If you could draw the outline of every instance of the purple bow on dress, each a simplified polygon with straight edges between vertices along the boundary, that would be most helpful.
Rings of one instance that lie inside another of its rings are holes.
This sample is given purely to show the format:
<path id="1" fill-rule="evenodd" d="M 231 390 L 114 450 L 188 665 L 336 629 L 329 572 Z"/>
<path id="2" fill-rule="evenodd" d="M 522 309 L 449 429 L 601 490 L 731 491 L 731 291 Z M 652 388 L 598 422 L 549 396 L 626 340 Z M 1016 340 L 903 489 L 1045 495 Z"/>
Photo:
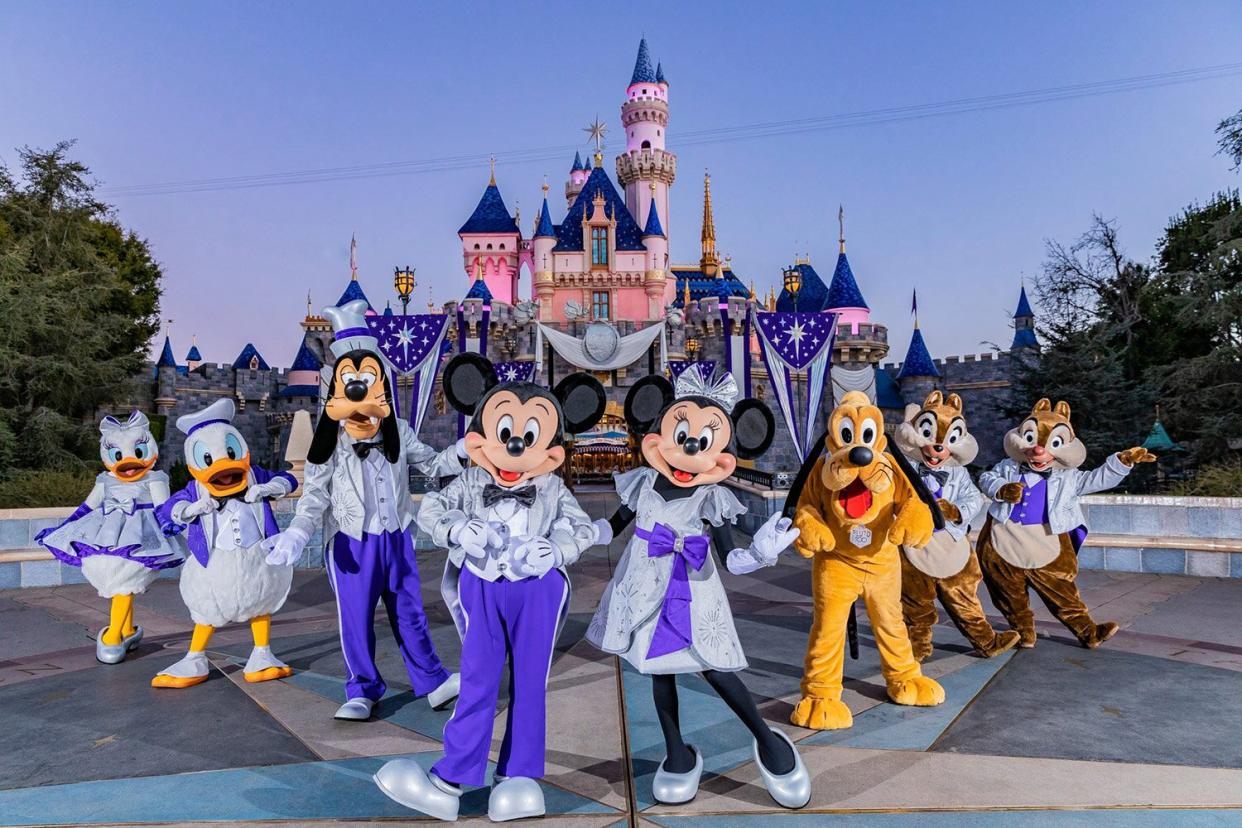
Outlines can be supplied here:
<path id="1" fill-rule="evenodd" d="M 648 556 L 654 558 L 675 554 L 668 586 L 662 604 L 657 624 L 646 657 L 651 659 L 687 648 L 692 644 L 692 628 L 690 611 L 691 593 L 688 580 L 687 563 L 697 571 L 701 569 L 707 557 L 710 538 L 705 535 L 688 535 L 680 537 L 668 526 L 658 523 L 649 530 L 635 529 L 636 536 L 648 542 Z"/>

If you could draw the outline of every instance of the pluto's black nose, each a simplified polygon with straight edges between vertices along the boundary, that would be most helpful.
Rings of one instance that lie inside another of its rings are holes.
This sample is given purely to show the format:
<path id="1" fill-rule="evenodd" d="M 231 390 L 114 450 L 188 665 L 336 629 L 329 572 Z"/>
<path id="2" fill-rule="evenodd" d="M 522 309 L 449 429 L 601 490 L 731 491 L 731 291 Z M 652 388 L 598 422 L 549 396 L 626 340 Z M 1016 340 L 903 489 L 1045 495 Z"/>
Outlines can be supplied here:
<path id="1" fill-rule="evenodd" d="M 364 382 L 358 381 L 350 381 L 345 384 L 345 395 L 348 400 L 355 402 L 359 402 L 366 398 L 368 387 Z"/>
<path id="2" fill-rule="evenodd" d="M 866 466 L 872 463 L 873 457 L 873 453 L 871 449 L 862 446 L 858 446 L 850 450 L 848 457 L 850 463 L 855 466 Z"/>
<path id="3" fill-rule="evenodd" d="M 514 436 L 509 439 L 506 444 L 506 451 L 512 456 L 516 457 L 522 455 L 526 447 L 526 442 L 522 437 Z"/>

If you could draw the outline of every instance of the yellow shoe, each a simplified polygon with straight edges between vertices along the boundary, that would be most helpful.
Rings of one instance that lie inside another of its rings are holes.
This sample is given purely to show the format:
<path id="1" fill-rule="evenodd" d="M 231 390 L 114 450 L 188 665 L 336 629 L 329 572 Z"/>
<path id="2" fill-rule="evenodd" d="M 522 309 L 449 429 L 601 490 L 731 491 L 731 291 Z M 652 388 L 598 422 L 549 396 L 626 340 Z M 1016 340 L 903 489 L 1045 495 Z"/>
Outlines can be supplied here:
<path id="1" fill-rule="evenodd" d="M 279 679 L 290 676 L 293 672 L 292 668 L 282 662 L 272 654 L 269 646 L 256 646 L 252 651 L 243 672 L 244 679 L 249 683 L 255 683 Z"/>
<path id="2" fill-rule="evenodd" d="M 205 653 L 190 651 L 183 658 L 158 674 L 152 679 L 151 686 L 158 688 L 182 689 L 205 682 L 209 678 L 210 666 Z"/>
<path id="3" fill-rule="evenodd" d="M 805 697 L 799 701 L 790 717 L 791 723 L 800 727 L 818 730 L 846 729 L 852 726 L 852 715 L 848 707 L 841 701 L 811 697 Z"/>

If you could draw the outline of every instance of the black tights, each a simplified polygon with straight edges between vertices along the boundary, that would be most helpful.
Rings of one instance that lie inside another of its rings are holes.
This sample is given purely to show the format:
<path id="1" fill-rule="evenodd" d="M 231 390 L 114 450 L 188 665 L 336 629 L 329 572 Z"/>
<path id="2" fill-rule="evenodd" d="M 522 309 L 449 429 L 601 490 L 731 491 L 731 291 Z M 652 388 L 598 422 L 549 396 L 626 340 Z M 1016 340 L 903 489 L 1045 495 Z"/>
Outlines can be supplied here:
<path id="1" fill-rule="evenodd" d="M 760 758 L 764 767 L 770 772 L 779 775 L 787 773 L 795 767 L 795 754 L 788 744 L 773 732 L 760 715 L 752 697 L 736 673 L 707 670 L 701 675 L 749 730 L 758 742 Z M 695 763 L 694 755 L 683 740 L 680 729 L 676 680 L 676 675 L 658 674 L 652 676 L 654 702 L 666 745 L 665 770 L 674 773 L 685 773 L 692 769 Z"/>

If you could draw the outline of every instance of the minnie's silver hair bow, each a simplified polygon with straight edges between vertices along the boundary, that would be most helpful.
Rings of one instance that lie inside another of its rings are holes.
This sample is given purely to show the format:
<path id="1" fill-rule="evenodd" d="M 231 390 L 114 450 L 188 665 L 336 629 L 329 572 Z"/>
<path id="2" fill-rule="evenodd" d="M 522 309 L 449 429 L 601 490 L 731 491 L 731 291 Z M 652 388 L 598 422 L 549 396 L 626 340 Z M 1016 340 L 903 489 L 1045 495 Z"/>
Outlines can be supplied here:
<path id="1" fill-rule="evenodd" d="M 700 365 L 695 364 L 686 368 L 677 379 L 674 385 L 675 397 L 700 396 L 708 398 L 718 403 L 727 411 L 731 411 L 736 404 L 739 392 L 737 384 L 731 373 L 725 372 L 713 381 L 710 377 L 704 376 Z"/>

